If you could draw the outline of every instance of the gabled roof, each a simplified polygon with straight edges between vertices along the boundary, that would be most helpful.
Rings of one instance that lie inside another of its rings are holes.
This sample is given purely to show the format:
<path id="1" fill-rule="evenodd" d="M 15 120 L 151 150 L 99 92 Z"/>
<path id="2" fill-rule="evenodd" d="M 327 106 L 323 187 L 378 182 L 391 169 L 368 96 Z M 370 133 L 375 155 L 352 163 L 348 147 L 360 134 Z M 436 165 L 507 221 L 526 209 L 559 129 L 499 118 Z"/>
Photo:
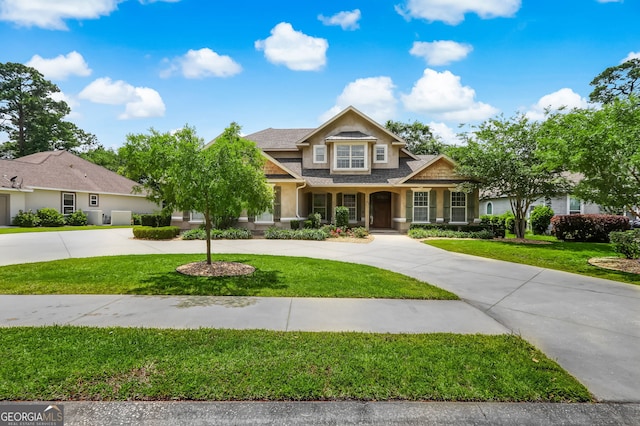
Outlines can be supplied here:
<path id="1" fill-rule="evenodd" d="M 417 156 L 424 160 L 424 163 L 420 167 L 413 170 L 413 172 L 397 182 L 397 184 L 402 184 L 407 183 L 422 172 L 439 161 L 443 161 L 450 164 L 451 166 L 455 167 L 456 163 L 453 159 L 443 154 L 437 155 L 423 155 Z M 461 177 L 460 178 L 450 182 L 451 183 L 460 182 L 468 180 Z"/>
<path id="2" fill-rule="evenodd" d="M 297 151 L 298 149 L 296 143 L 314 130 L 310 128 L 288 129 L 279 129 L 270 128 L 245 136 L 244 138 L 255 142 L 257 147 L 263 150 L 270 151 L 277 151 L 288 150 Z"/>
<path id="3" fill-rule="evenodd" d="M 92 163 L 66 151 L 48 151 L 34 154 L 12 160 L 0 160 L 0 187 L 11 188 L 10 178 L 16 176 L 14 187 L 21 183 L 21 188 L 28 188 L 49 189 L 123 195 L 132 195 L 133 188 L 138 184 L 133 181 L 107 169 Z"/>

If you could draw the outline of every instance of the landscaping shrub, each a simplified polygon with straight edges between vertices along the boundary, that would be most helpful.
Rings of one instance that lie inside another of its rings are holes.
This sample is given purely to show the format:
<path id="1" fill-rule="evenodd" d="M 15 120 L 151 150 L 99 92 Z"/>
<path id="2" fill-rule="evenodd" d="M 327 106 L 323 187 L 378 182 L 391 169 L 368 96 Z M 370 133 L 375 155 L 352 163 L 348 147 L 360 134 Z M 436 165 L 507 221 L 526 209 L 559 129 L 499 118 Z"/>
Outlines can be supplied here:
<path id="1" fill-rule="evenodd" d="M 349 209 L 343 206 L 339 206 L 335 208 L 335 215 L 336 221 L 335 225 L 340 228 L 347 228 L 349 224 Z"/>
<path id="2" fill-rule="evenodd" d="M 250 230 L 246 229 L 232 228 L 226 229 L 211 229 L 211 239 L 250 239 L 253 237 Z M 183 240 L 206 240 L 206 232 L 202 227 L 197 229 L 187 230 L 181 236 Z"/>
<path id="3" fill-rule="evenodd" d="M 503 215 L 483 215 L 480 217 L 481 221 L 480 224 L 490 230 L 491 230 L 495 238 L 504 238 L 506 234 L 506 217 Z"/>
<path id="4" fill-rule="evenodd" d="M 81 210 L 76 210 L 76 211 L 68 216 L 67 216 L 66 220 L 66 224 L 70 226 L 84 226 L 88 224 L 88 219 L 86 214 Z"/>
<path id="5" fill-rule="evenodd" d="M 575 215 L 560 215 L 554 216 L 551 220 L 552 228 L 552 232 L 558 239 L 566 241 L 587 242 L 609 242 L 609 234 L 612 232 L 629 230 L 629 219 L 623 216 L 596 214 L 577 214 Z"/>
<path id="6" fill-rule="evenodd" d="M 142 226 L 151 227 L 165 227 L 170 226 L 171 222 L 171 215 L 164 213 L 156 213 L 154 214 L 144 214 L 140 215 L 140 222 Z"/>
<path id="7" fill-rule="evenodd" d="M 494 237 L 493 231 L 489 229 L 483 229 L 475 231 L 457 231 L 441 227 L 423 228 L 416 227 L 409 230 L 408 235 L 409 237 L 418 239 L 423 238 L 435 237 L 442 238 L 461 238 L 484 239 L 493 239 Z"/>
<path id="8" fill-rule="evenodd" d="M 312 229 L 308 228 L 297 230 L 282 229 L 275 227 L 271 227 L 266 230 L 264 235 L 266 239 L 282 239 L 305 240 L 324 240 L 327 238 L 327 234 L 323 230 L 319 229 Z"/>
<path id="9" fill-rule="evenodd" d="M 37 214 L 40 220 L 40 226 L 49 227 L 59 227 L 65 225 L 65 221 L 64 217 L 60 212 L 53 208 L 42 208 L 37 211 Z"/>
<path id="10" fill-rule="evenodd" d="M 504 218 L 505 228 L 506 230 L 512 234 L 515 234 L 515 215 L 510 211 L 509 211 L 500 216 Z"/>
<path id="11" fill-rule="evenodd" d="M 318 213 L 313 213 L 308 216 L 308 220 L 312 221 L 311 222 L 311 228 L 315 229 L 319 229 L 321 225 L 321 215 Z"/>
<path id="12" fill-rule="evenodd" d="M 36 213 L 34 213 L 30 210 L 26 212 L 19 210 L 18 214 L 14 217 L 13 222 L 13 226 L 26 227 L 37 227 L 40 223 L 40 219 Z"/>
<path id="13" fill-rule="evenodd" d="M 175 237 L 179 234 L 180 230 L 178 227 L 174 226 L 158 227 L 143 226 L 133 227 L 133 233 L 135 238 L 143 239 L 160 240 L 171 239 Z"/>
<path id="14" fill-rule="evenodd" d="M 553 210 L 549 207 L 545 205 L 539 205 L 535 206 L 530 215 L 531 226 L 532 230 L 535 235 L 542 235 L 547 233 L 551 220 L 554 215 Z"/>
<path id="15" fill-rule="evenodd" d="M 142 225 L 141 218 L 141 214 L 132 213 L 132 225 L 136 226 L 140 226 Z"/>
<path id="16" fill-rule="evenodd" d="M 301 220 L 291 220 L 290 223 L 290 227 L 292 230 L 296 230 L 300 229 Z"/>
<path id="17" fill-rule="evenodd" d="M 356 227 L 352 229 L 353 235 L 356 238 L 365 238 L 369 235 L 369 231 L 366 228 L 362 227 Z"/>
<path id="18" fill-rule="evenodd" d="M 636 259 L 640 258 L 640 228 L 622 232 L 611 232 L 609 236 L 615 252 L 622 254 L 628 259 Z"/>

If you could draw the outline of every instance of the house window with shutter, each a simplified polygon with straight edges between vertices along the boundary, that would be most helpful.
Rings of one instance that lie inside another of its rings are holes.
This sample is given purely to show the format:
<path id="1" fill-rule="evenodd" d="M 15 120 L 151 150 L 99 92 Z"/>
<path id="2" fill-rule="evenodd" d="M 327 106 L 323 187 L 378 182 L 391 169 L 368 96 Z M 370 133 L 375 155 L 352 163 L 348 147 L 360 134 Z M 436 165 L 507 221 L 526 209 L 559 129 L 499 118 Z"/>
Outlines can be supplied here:
<path id="1" fill-rule="evenodd" d="M 418 191 L 413 193 L 413 222 L 421 223 L 425 223 L 429 222 L 429 191 Z"/>
<path id="2" fill-rule="evenodd" d="M 349 221 L 353 222 L 357 221 L 357 194 L 343 194 L 343 206 L 349 208 Z"/>
<path id="3" fill-rule="evenodd" d="M 311 212 L 320 214 L 322 219 L 325 220 L 327 219 L 327 194 L 313 194 L 313 208 Z"/>
<path id="4" fill-rule="evenodd" d="M 463 192 L 451 192 L 451 222 L 467 222 L 467 194 Z"/>

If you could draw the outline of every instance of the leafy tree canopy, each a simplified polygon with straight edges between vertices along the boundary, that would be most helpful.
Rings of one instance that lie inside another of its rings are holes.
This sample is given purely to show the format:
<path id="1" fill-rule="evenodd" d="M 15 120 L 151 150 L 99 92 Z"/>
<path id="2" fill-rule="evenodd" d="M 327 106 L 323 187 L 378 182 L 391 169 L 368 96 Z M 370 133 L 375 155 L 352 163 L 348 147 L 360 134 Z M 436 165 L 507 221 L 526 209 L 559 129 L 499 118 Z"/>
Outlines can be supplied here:
<path id="1" fill-rule="evenodd" d="M 581 174 L 583 178 L 576 187 L 574 193 L 581 199 L 599 204 L 611 211 L 620 211 L 624 209 L 633 212 L 640 204 L 640 98 L 632 95 L 625 99 L 617 99 L 599 109 L 575 110 L 568 114 L 555 114 L 549 117 L 545 124 L 547 134 L 544 142 L 548 161 L 558 165 L 565 165 L 570 170 Z"/>
<path id="2" fill-rule="evenodd" d="M 267 183 L 263 170 L 264 158 L 253 142 L 240 137 L 240 126 L 233 122 L 211 145 L 205 148 L 202 139 L 198 138 L 194 128 L 187 126 L 174 133 L 160 133 L 154 130 L 147 135 L 128 135 L 126 144 L 119 151 L 126 163 L 125 170 L 130 177 L 139 179 L 143 188 L 147 190 L 151 199 L 157 202 L 164 202 L 166 210 L 180 210 L 197 211 L 204 214 L 207 237 L 207 262 L 211 264 L 210 245 L 210 231 L 216 218 L 229 217 L 238 217 L 244 209 L 250 214 L 258 214 L 273 207 L 273 191 Z"/>
<path id="3" fill-rule="evenodd" d="M 88 148 L 98 144 L 95 136 L 80 129 L 75 124 L 62 120 L 70 111 L 69 106 L 63 101 L 57 101 L 51 96 L 61 91 L 57 86 L 44 78 L 42 74 L 35 69 L 22 64 L 9 62 L 0 64 L 0 131 L 8 134 L 8 140 L 0 144 L 0 156 L 7 158 L 15 158 L 38 152 L 62 149 L 78 152 L 80 148 Z"/>
<path id="4" fill-rule="evenodd" d="M 539 145 L 543 132 L 541 123 L 530 121 L 525 115 L 521 114 L 508 119 L 501 117 L 491 119 L 476 127 L 474 131 L 462 136 L 466 144 L 451 151 L 458 163 L 457 172 L 479 182 L 478 186 L 486 192 L 496 196 L 508 197 L 516 220 L 516 235 L 520 238 L 524 237 L 527 212 L 532 203 L 541 198 L 551 197 L 567 191 L 569 185 L 558 169 L 550 168 L 543 160 L 542 150 Z"/>
<path id="5" fill-rule="evenodd" d="M 640 58 L 634 58 L 616 66 L 609 67 L 593 79 L 590 84 L 595 87 L 589 97 L 591 102 L 600 102 L 606 104 L 613 102 L 616 98 L 627 98 L 633 95 L 640 96 Z"/>
<path id="6" fill-rule="evenodd" d="M 388 120 L 385 125 L 388 130 L 404 139 L 407 144 L 406 148 L 413 153 L 417 155 L 436 155 L 441 153 L 445 147 L 445 144 L 433 135 L 428 125 L 415 121 L 412 123 L 404 123 L 396 121 Z"/>

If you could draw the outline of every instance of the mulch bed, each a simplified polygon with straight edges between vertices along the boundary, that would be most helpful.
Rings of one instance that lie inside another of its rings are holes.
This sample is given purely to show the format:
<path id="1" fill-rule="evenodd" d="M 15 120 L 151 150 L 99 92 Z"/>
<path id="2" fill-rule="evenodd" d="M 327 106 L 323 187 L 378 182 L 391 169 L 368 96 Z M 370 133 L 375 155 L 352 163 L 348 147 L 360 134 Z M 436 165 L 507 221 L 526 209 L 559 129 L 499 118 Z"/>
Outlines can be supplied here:
<path id="1" fill-rule="evenodd" d="M 204 261 L 182 265 L 176 268 L 177 272 L 185 275 L 196 276 L 206 276 L 213 277 L 250 275 L 255 271 L 255 267 L 245 264 L 234 262 L 227 262 L 221 261 L 213 262 L 209 265 Z"/>
<path id="2" fill-rule="evenodd" d="M 601 258 L 592 258 L 588 261 L 591 265 L 602 268 L 606 269 L 619 271 L 636 274 L 640 274 L 640 261 L 636 259 L 630 259 L 611 257 L 603 257 Z"/>

